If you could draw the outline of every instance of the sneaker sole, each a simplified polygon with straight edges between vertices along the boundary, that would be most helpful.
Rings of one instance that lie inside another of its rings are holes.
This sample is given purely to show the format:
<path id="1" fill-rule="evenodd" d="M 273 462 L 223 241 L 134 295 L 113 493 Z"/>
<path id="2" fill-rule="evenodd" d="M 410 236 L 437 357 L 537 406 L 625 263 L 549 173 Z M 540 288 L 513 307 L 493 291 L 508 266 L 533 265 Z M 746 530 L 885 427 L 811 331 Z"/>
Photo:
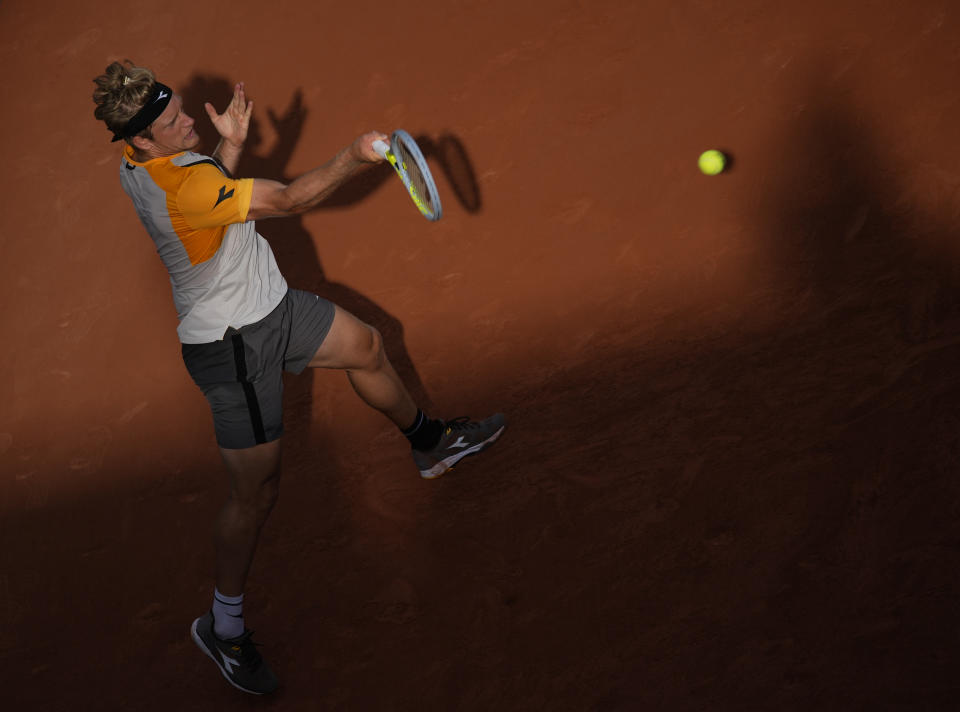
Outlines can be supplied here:
<path id="1" fill-rule="evenodd" d="M 267 693 L 259 692 L 241 686 L 231 679 L 228 673 L 214 655 L 210 652 L 209 648 L 199 635 L 197 628 L 200 619 L 196 618 L 191 627 L 191 635 L 194 641 L 204 654 L 214 661 L 221 673 L 228 683 L 237 689 L 250 694 L 259 695 L 263 695 Z"/>
<path id="2" fill-rule="evenodd" d="M 425 479 L 433 479 L 439 477 L 450 470 L 455 464 L 465 457 L 478 453 L 493 444 L 500 436 L 504 431 L 506 426 L 500 426 L 502 427 L 486 440 L 463 451 L 459 452 L 440 461 L 428 470 L 420 470 L 421 477 Z"/>

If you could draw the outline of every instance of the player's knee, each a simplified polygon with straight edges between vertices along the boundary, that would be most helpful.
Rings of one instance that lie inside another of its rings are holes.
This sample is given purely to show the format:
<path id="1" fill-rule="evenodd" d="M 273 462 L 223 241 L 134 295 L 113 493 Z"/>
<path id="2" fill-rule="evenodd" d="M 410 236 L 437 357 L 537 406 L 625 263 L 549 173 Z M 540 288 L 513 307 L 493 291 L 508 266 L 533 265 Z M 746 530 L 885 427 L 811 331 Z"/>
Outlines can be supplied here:
<path id="1" fill-rule="evenodd" d="M 365 336 L 362 351 L 362 356 L 363 370 L 378 370 L 383 367 L 386 360 L 382 336 L 378 330 L 374 327 L 366 325 L 367 333 Z"/>
<path id="2" fill-rule="evenodd" d="M 256 507 L 259 515 L 264 517 L 270 513 L 279 498 L 279 481 L 275 478 L 271 478 L 263 483 L 259 489 L 257 495 Z"/>
<path id="3" fill-rule="evenodd" d="M 264 520 L 277 502 L 279 495 L 279 480 L 274 477 L 270 477 L 254 487 L 245 490 L 232 492 L 232 497 L 248 519 L 255 519 L 260 522 Z"/>

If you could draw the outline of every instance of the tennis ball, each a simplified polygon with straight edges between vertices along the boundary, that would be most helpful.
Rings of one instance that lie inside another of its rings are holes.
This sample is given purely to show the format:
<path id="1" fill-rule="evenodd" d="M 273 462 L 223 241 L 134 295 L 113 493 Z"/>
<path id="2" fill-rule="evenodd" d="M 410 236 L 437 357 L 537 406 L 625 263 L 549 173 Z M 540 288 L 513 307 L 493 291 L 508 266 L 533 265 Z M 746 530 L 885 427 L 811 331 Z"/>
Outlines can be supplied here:
<path id="1" fill-rule="evenodd" d="M 706 175 L 716 175 L 720 173 L 725 169 L 726 163 L 726 157 L 721 151 L 715 150 L 707 150 L 700 155 L 698 162 L 699 167 L 702 173 Z"/>

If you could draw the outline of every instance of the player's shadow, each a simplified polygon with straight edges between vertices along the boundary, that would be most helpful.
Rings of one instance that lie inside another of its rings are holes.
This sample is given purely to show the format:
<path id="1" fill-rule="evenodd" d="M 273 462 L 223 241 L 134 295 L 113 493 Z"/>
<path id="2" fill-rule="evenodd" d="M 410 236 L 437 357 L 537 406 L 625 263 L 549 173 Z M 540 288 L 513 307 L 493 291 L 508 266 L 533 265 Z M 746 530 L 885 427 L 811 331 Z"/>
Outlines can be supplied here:
<path id="1" fill-rule="evenodd" d="M 257 228 L 269 242 L 282 272 L 291 287 L 315 293 L 337 304 L 381 332 L 388 356 L 416 402 L 426 411 L 432 410 L 433 403 L 407 350 L 402 323 L 374 301 L 346 285 L 327 279 L 314 242 L 299 216 L 267 220 Z M 269 107 L 266 112 L 276 138 L 272 146 L 266 148 L 259 120 L 252 116 L 245 150 L 238 169 L 238 177 L 265 178 L 289 182 L 298 176 L 288 174 L 288 167 L 301 135 L 308 112 L 303 103 L 302 91 L 297 90 L 284 110 L 278 113 Z M 186 112 L 196 119 L 196 130 L 201 138 L 200 152 L 212 152 L 220 140 L 206 114 L 203 103 L 209 102 L 221 112 L 233 95 L 233 83 L 220 77 L 195 74 L 180 91 Z M 299 377 L 286 379 L 285 417 L 288 433 L 308 432 L 312 413 L 313 371 L 307 368 Z M 365 172 L 338 189 L 322 205 L 328 209 L 360 202 L 392 176 L 389 168 L 383 166 Z"/>

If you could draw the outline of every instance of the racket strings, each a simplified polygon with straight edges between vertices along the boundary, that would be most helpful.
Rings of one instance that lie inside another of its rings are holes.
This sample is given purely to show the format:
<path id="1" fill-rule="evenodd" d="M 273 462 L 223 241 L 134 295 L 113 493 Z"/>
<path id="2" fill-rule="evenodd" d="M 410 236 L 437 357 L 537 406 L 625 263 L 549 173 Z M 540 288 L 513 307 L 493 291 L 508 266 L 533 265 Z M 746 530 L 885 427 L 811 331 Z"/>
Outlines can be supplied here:
<path id="1" fill-rule="evenodd" d="M 407 150 L 403 143 L 398 144 L 398 157 L 418 197 L 423 203 L 425 207 L 433 213 L 437 213 L 437 207 L 434 203 L 432 192 L 427 181 L 420 169 L 418 162 Z"/>

